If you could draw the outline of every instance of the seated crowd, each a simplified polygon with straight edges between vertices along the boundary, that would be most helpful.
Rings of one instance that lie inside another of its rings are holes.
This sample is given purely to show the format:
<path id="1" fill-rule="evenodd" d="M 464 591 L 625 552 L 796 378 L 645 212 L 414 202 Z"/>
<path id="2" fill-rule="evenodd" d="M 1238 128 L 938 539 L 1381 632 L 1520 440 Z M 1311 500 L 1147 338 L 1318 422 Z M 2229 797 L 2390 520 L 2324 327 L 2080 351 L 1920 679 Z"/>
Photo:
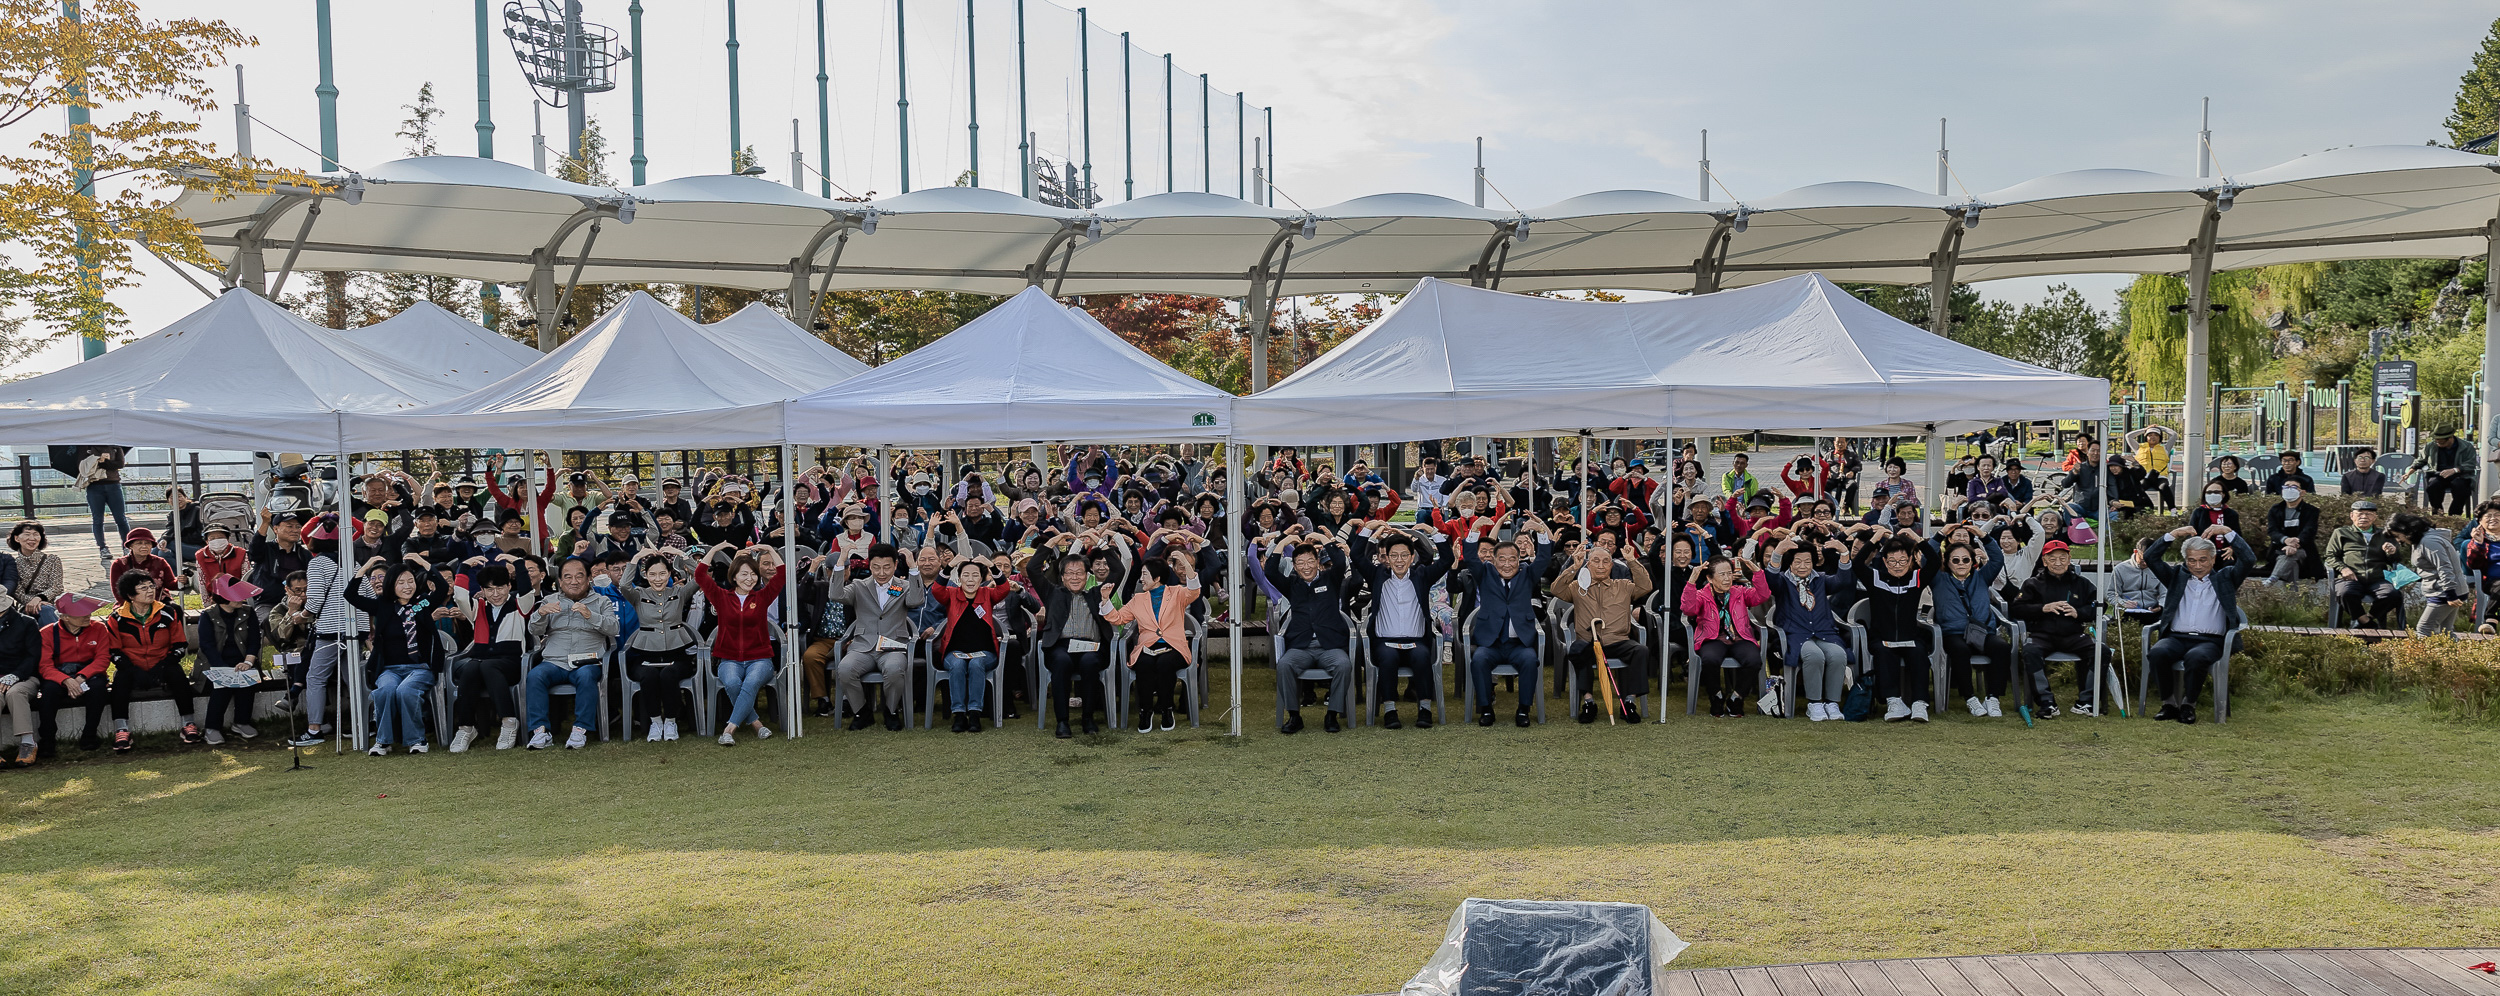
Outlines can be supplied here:
<path id="1" fill-rule="evenodd" d="M 1927 722 L 1954 698 L 1974 717 L 2100 712 L 2094 661 L 2114 658 L 2115 619 L 2096 625 L 2099 590 L 2073 563 L 2104 494 L 2118 515 L 2151 512 L 2168 492 L 2169 458 L 2158 433 L 2143 433 L 2130 457 L 2078 442 L 2056 476 L 2033 476 L 2004 448 L 1956 464 L 1938 516 L 1927 510 L 1903 460 L 1862 458 L 1847 441 L 1779 466 L 1767 485 L 1740 452 L 1714 477 L 1688 442 L 1665 474 L 1632 457 L 1545 473 L 1428 456 L 1402 492 L 1359 459 L 1343 470 L 1280 448 L 1246 474 L 1244 516 L 1227 515 L 1223 468 L 1204 459 L 1072 449 L 1061 464 L 957 469 L 905 453 L 884 481 L 867 458 L 810 469 L 788 485 L 795 518 L 783 520 L 781 483 L 707 470 L 653 487 L 588 471 L 426 482 L 386 468 L 352 482 L 348 520 L 304 509 L 217 520 L 176 492 L 179 567 L 147 528 L 128 529 L 104 600 L 69 592 L 40 523 L 18 524 L 0 569 L 0 691 L 18 766 L 54 756 L 60 710 L 82 709 L 79 748 L 133 748 L 130 713 L 141 696 L 170 698 L 184 744 L 251 739 L 258 692 L 283 694 L 297 747 L 333 740 L 348 710 L 369 707 L 371 754 L 428 752 L 439 725 L 449 750 L 579 747 L 609 731 L 669 742 L 708 712 L 718 744 L 773 737 L 768 698 L 797 695 L 812 715 L 902 731 L 936 694 L 960 734 L 1041 708 L 1059 738 L 1111 728 L 1169 730 L 1197 710 L 1204 634 L 1234 618 L 1265 622 L 1288 734 L 1304 730 L 1306 706 L 1338 733 L 1366 702 L 1388 730 L 1439 723 L 1445 649 L 1474 723 L 1493 726 L 1506 685 L 1516 726 L 1530 726 L 1545 664 L 1565 670 L 1576 720 L 1636 721 L 1677 670 L 1720 718 L 1793 708 L 1809 719 Z M 2143 541 L 2112 575 L 2114 608 L 2160 631 L 2151 653 L 2167 719 L 2194 723 L 2205 673 L 2239 624 L 2238 585 L 2327 579 L 2347 622 L 2388 624 L 2408 583 L 2424 584 L 2420 632 L 2441 632 L 2500 584 L 2500 502 L 2485 505 L 2467 537 L 2356 501 L 2348 525 L 2323 528 L 2295 452 L 2262 485 L 2281 500 L 2246 532 L 2229 498 L 2256 491 L 2228 457 L 2180 529 Z M 1220 604 L 1221 577 L 1238 551 L 1247 604 Z M 2365 458 L 2343 481 L 2348 493 L 2374 494 L 2386 484 Z M 785 531 L 802 556 L 783 563 Z"/>

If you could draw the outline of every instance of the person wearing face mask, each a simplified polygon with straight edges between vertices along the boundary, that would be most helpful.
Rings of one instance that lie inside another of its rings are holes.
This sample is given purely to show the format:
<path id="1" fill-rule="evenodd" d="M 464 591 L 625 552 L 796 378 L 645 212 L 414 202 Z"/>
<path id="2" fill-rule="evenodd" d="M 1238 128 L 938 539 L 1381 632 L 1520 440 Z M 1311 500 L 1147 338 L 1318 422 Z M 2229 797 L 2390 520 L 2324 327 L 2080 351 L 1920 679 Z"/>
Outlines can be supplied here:
<path id="1" fill-rule="evenodd" d="M 2272 562 L 2267 579 L 2271 583 L 2290 583 L 2302 579 L 2317 579 L 2325 576 L 2317 536 L 2321 515 L 2305 501 L 2306 489 L 2299 479 L 2287 478 L 2279 490 L 2281 500 L 2268 510 L 2266 531 Z"/>
<path id="2" fill-rule="evenodd" d="M 193 555 L 196 568 L 196 576 L 204 589 L 220 580 L 240 582 L 247 564 L 246 551 L 232 541 L 230 528 L 222 525 L 208 525 L 203 531 L 205 541 Z"/>
<path id="3" fill-rule="evenodd" d="M 1800 681 L 1797 696 L 1806 702 L 1807 718 L 1816 722 L 1842 719 L 1839 706 L 1847 684 L 1848 659 L 1833 596 L 1852 583 L 1847 547 L 1835 539 L 1825 539 L 1820 546 L 1837 564 L 1831 572 L 1818 570 L 1818 548 L 1809 540 L 1792 534 L 1775 547 L 1769 560 L 1781 569 L 1768 577 L 1776 602 L 1776 620 L 1788 640 L 1789 659 L 1797 663 Z"/>
<path id="4" fill-rule="evenodd" d="M 2203 492 L 2203 500 L 2197 507 L 2191 510 L 2188 518 L 2189 526 L 2200 532 L 2213 525 L 2223 525 L 2235 533 L 2240 531 L 2239 513 L 2227 504 L 2231 493 L 2218 479 L 2208 483 Z M 2245 488 L 2246 482 L 2242 480 L 2241 485 Z"/>
<path id="5" fill-rule="evenodd" d="M 2159 685 L 2163 705 L 2153 718 L 2191 724 L 2196 723 L 2195 703 L 2210 667 L 2222 657 L 2224 635 L 2246 622 L 2235 597 L 2238 584 L 2256 558 L 2242 537 L 2216 528 L 2203 535 L 2185 526 L 2160 537 L 2145 553 L 2145 561 L 2165 585 L 2167 597 L 2160 624 L 2162 636 L 2150 649 L 2146 660 Z M 2162 559 L 2171 543 L 2184 540 L 2181 565 L 2173 566 Z M 2234 556 L 2226 563 L 2218 562 L 2216 539 L 2229 542 Z"/>

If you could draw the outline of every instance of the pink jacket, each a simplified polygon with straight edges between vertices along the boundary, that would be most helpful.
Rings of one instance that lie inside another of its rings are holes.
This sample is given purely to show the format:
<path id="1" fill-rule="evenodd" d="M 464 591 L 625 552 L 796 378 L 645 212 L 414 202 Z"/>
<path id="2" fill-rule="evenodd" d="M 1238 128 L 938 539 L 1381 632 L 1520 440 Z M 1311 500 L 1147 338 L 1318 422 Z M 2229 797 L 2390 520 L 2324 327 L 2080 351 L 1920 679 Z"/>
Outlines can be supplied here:
<path id="1" fill-rule="evenodd" d="M 1760 642 L 1749 614 L 1752 606 L 1769 601 L 1772 596 L 1765 571 L 1755 571 L 1750 585 L 1733 586 L 1729 592 L 1729 603 L 1735 617 L 1734 624 L 1736 639 L 1742 642 Z M 1719 638 L 1720 630 L 1719 612 L 1715 596 L 1709 591 L 1706 580 L 1696 577 L 1703 582 L 1698 585 L 1688 583 L 1681 597 L 1680 610 L 1693 620 L 1692 631 L 1696 640 Z"/>

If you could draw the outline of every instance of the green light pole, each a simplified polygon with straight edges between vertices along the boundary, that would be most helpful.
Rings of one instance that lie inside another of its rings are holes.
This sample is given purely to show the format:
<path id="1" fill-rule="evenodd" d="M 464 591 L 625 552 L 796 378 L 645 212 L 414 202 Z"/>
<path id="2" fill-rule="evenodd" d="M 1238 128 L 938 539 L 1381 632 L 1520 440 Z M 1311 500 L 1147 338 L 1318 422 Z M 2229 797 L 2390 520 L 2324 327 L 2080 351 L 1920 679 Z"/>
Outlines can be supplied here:
<path id="1" fill-rule="evenodd" d="M 488 0 L 474 0 L 477 120 L 475 126 L 478 142 L 478 157 L 486 159 L 494 159 L 493 136 L 495 128 L 491 118 L 490 27 Z"/>
<path id="2" fill-rule="evenodd" d="M 340 168 L 337 159 L 337 130 L 336 100 L 339 92 L 333 80 L 331 9 L 329 0 L 316 0 L 317 43 L 319 80 L 315 90 L 318 102 L 320 151 L 324 172 L 337 172 Z"/>
<path id="3" fill-rule="evenodd" d="M 910 193 L 908 115 L 908 80 L 906 56 L 905 13 L 905 0 L 896 1 L 898 106 L 898 146 L 900 158 L 900 185 L 902 193 Z"/>
<path id="4" fill-rule="evenodd" d="M 967 84 L 969 177 L 974 188 L 981 186 L 978 152 L 978 137 L 977 38 L 975 30 L 976 0 L 965 0 L 965 23 Z"/>
<path id="5" fill-rule="evenodd" d="M 730 154 L 729 172 L 734 173 L 740 168 L 739 157 L 743 147 L 740 126 L 740 103 L 736 0 L 728 0 L 727 7 L 728 38 L 726 44 L 728 67 L 728 83 Z"/>
<path id="6" fill-rule="evenodd" d="M 99 323 L 97 304 L 101 294 L 92 251 L 92 236 L 88 227 L 81 224 L 76 235 L 77 280 L 81 294 L 81 360 L 92 359 L 102 355 L 106 346 Z M 94 176 L 91 168 L 89 114 L 84 104 L 85 94 L 83 83 L 85 65 L 73 67 L 71 84 L 65 89 L 68 128 L 71 134 L 73 155 L 77 163 L 75 179 L 82 196 L 94 202 Z M 63 19 L 72 23 L 80 22 L 81 16 L 76 0 L 63 0 Z"/>
<path id="7" fill-rule="evenodd" d="M 1092 196 L 1094 182 L 1092 172 L 1091 147 L 1090 30 L 1088 9 L 1081 6 L 1078 10 L 1080 31 L 1079 42 L 1080 83 L 1079 90 L 1082 136 L 1081 149 L 1082 167 L 1086 196 Z"/>
<path id="8" fill-rule="evenodd" d="M 816 78 L 819 119 L 820 158 L 818 164 L 820 196 L 831 198 L 829 112 L 826 31 L 823 0 L 816 0 L 815 7 L 818 64 Z"/>
<path id="9" fill-rule="evenodd" d="M 631 106 L 633 153 L 630 160 L 632 181 L 638 187 L 646 182 L 647 156 L 645 150 L 643 47 L 642 22 L 643 6 L 639 0 L 634 0 L 628 6 L 631 55 Z"/>

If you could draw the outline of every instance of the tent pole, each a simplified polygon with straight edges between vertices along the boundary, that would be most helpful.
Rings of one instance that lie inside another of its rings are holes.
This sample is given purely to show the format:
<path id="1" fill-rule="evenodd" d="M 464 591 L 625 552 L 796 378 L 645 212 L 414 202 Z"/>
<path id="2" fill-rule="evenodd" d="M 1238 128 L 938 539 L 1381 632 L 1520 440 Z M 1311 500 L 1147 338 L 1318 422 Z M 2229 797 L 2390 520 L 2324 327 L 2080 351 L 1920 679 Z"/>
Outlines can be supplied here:
<path id="1" fill-rule="evenodd" d="M 2495 425 L 2500 425 L 2500 408 L 2495 408 L 2493 397 L 2500 389 L 2500 324 L 2494 323 L 2494 312 L 2500 312 L 2500 281 L 2489 278 L 2490 264 L 2500 260 L 2500 219 L 2495 219 L 2487 229 L 2487 272 L 2485 293 L 2486 319 L 2480 368 L 2482 381 L 2478 391 L 2479 417 L 2472 436 L 2473 443 L 2492 451 Z M 2500 468 L 2479 473 L 2478 497 L 2487 498 L 2500 492 Z"/>
<path id="2" fill-rule="evenodd" d="M 523 450 L 524 461 L 521 484 L 517 492 L 520 497 L 522 507 L 520 511 L 531 537 L 531 543 L 543 556 L 552 550 L 543 533 L 543 523 L 534 499 L 534 482 L 536 474 L 536 451 Z"/>
<path id="3" fill-rule="evenodd" d="M 348 675 L 348 688 L 334 704 L 332 720 L 334 730 L 340 725 L 348 726 L 351 749 L 362 751 L 367 745 L 367 717 L 363 708 L 356 703 L 356 691 L 363 688 L 363 664 L 361 655 L 353 652 L 353 633 L 339 638 L 337 668 Z M 337 504 L 337 551 L 342 583 L 351 592 L 357 581 L 358 565 L 353 559 L 354 521 L 351 516 L 352 455 L 345 447 L 342 425 L 340 437 Z M 351 717 L 348 723 L 340 724 L 339 719 Z"/>
<path id="4" fill-rule="evenodd" d="M 1231 736 L 1242 735 L 1243 627 L 1246 616 L 1242 595 L 1243 558 L 1247 553 L 1246 547 L 1236 541 L 1244 533 L 1239 527 L 1244 486 L 1239 447 L 1233 438 L 1228 436 L 1224 446 L 1226 478 L 1225 517 L 1229 534 L 1224 539 L 1232 548 L 1227 551 L 1226 562 L 1227 607 L 1231 616 L 1228 639 L 1228 656 L 1231 674 Z"/>
<path id="5" fill-rule="evenodd" d="M 802 711 L 799 700 L 802 687 L 797 672 L 799 662 L 798 581 L 793 463 L 793 447 L 786 442 L 780 448 L 780 479 L 784 573 L 785 579 L 781 608 L 783 675 L 789 682 L 789 693 L 779 696 L 783 704 L 783 718 L 790 738 L 803 736 Z"/>
<path id="6" fill-rule="evenodd" d="M 1943 494 L 1949 457 L 1946 454 L 1946 435 L 1935 431 L 1932 424 L 1926 437 L 1925 484 L 1927 499 L 1924 505 L 1940 516 L 1944 511 Z"/>
<path id="7" fill-rule="evenodd" d="M 2103 636 L 2106 621 L 2105 610 L 2114 579 L 2114 572 L 2109 561 L 2106 470 L 2108 425 L 2105 403 L 2096 436 L 2103 454 L 2096 467 L 2082 468 L 2098 477 L 2096 518 L 2095 522 L 2097 570 L 2100 574 L 2095 610 L 2095 636 Z M 2095 661 L 2096 701 L 2103 716 L 2108 716 L 2109 708 L 2102 681 L 2106 670 L 2102 660 L 2105 637 L 2095 640 Z M 2118 693 L 2124 697 L 2123 679 Z"/>
<path id="8" fill-rule="evenodd" d="M 891 475 L 891 450 L 881 446 L 877 451 L 877 480 L 868 498 L 876 508 L 880 539 L 889 545 L 895 541 L 892 518 L 894 513 L 893 503 L 886 501 L 884 490 Z"/>
<path id="9" fill-rule="evenodd" d="M 2217 239 L 2220 210 L 2214 194 L 2207 192 L 2208 203 L 2197 236 L 2191 244 L 2188 281 L 2186 364 L 2184 394 L 2184 462 L 2181 487 L 2200 488 L 2204 482 L 2206 449 L 2212 429 L 2209 320 L 2210 282 Z"/>

